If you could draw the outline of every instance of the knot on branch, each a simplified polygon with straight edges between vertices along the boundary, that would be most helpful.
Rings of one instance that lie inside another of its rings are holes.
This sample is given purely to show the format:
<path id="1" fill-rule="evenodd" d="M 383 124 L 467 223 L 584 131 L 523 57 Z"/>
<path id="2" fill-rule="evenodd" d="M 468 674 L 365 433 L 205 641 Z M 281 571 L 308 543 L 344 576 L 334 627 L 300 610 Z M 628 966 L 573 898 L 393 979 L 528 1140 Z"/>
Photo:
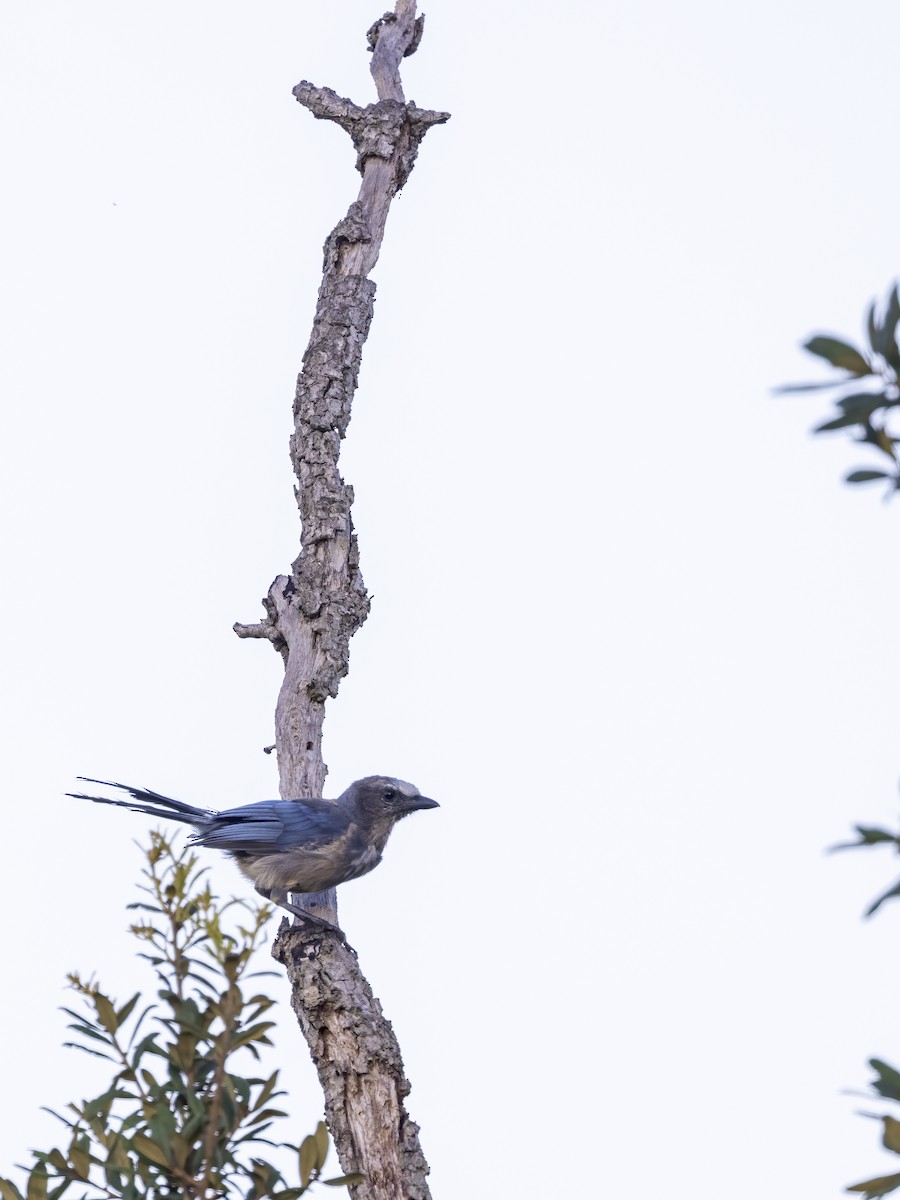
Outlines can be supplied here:
<path id="1" fill-rule="evenodd" d="M 351 204 L 347 214 L 335 227 L 328 236 L 323 246 L 323 273 L 336 269 L 347 246 L 371 242 L 372 236 L 365 217 L 363 205 L 357 200 Z"/>
<path id="2" fill-rule="evenodd" d="M 379 36 L 386 25 L 391 25 L 397 23 L 397 16 L 395 12 L 387 12 L 368 29 L 366 36 L 369 53 L 376 51 Z M 424 31 L 425 17 L 423 13 L 415 19 L 411 42 L 403 51 L 403 57 L 411 56 L 419 47 Z"/>
<path id="3" fill-rule="evenodd" d="M 336 531 L 317 544 L 309 544 L 304 537 L 304 547 L 292 566 L 292 575 L 275 577 L 264 604 L 270 617 L 258 626 L 242 626 L 249 631 L 239 636 L 268 637 L 282 653 L 286 665 L 310 700 L 318 704 L 336 696 L 349 667 L 349 640 L 367 619 L 370 603 L 359 569 L 358 550 L 348 515 L 349 537 Z"/>
<path id="4" fill-rule="evenodd" d="M 361 110 L 361 118 L 348 130 L 357 153 L 356 169 L 363 173 L 366 160 L 372 156 L 390 161 L 403 134 L 407 106 L 398 100 L 381 100 Z"/>
<path id="5" fill-rule="evenodd" d="M 420 109 L 412 102 L 406 104 L 405 140 L 400 149 L 397 173 L 397 191 L 402 189 L 411 172 L 421 143 L 425 135 L 432 126 L 445 123 L 451 118 L 449 113 L 440 111 Z"/>
<path id="6" fill-rule="evenodd" d="M 448 121 L 450 113 L 420 109 L 412 102 L 407 103 L 394 99 L 384 99 L 362 108 L 328 88 L 320 88 L 303 80 L 293 90 L 294 97 L 318 119 L 332 120 L 348 132 L 357 152 L 357 169 L 362 173 L 369 158 L 376 157 L 389 161 L 396 157 L 398 161 L 396 190 L 400 190 L 410 173 L 421 141 L 430 127 Z"/>
<path id="7" fill-rule="evenodd" d="M 253 638 L 270 640 L 274 648 L 280 652 L 285 660 L 287 655 L 287 644 L 278 626 L 278 618 L 276 608 L 271 598 L 273 583 L 269 595 L 263 598 L 261 602 L 266 611 L 266 617 L 260 622 L 249 624 L 237 622 L 233 623 L 233 631 L 241 638 Z"/>

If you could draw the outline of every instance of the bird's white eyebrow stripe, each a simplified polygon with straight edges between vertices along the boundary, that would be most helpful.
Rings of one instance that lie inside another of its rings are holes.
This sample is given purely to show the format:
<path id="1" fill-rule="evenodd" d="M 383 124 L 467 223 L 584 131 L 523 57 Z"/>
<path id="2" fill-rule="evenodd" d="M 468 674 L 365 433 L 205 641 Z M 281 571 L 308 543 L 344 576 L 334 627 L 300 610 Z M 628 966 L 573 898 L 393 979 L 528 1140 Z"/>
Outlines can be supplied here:
<path id="1" fill-rule="evenodd" d="M 415 796 L 419 795 L 419 791 L 416 786 L 406 781 L 394 778 L 390 778 L 390 782 L 394 784 L 404 795 L 411 796 Z"/>

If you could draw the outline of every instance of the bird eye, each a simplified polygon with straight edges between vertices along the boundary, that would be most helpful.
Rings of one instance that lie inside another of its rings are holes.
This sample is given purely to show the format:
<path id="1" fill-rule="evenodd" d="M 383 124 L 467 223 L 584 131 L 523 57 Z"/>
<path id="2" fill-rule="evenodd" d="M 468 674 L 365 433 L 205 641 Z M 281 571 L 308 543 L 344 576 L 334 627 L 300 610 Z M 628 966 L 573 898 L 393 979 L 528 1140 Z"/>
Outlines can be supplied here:
<path id="1" fill-rule="evenodd" d="M 386 789 L 383 793 L 383 798 L 388 801 L 389 801 L 395 798 L 396 792 L 394 789 Z"/>

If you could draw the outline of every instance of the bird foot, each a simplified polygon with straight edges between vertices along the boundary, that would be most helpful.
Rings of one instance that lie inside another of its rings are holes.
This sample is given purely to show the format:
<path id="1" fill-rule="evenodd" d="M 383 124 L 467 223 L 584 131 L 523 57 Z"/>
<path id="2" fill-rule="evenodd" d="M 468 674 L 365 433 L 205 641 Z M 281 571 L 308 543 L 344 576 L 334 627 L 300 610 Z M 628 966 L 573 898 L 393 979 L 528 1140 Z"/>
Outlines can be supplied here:
<path id="1" fill-rule="evenodd" d="M 327 920 L 308 911 L 292 903 L 288 893 L 273 888 L 268 894 L 257 889 L 267 899 L 299 920 L 300 924 L 314 924 L 333 934 L 346 944 L 346 936 L 340 928 Z"/>
<path id="2" fill-rule="evenodd" d="M 310 923 L 319 926 L 338 937 L 342 941 L 346 943 L 346 937 L 343 931 L 336 925 L 301 908 L 288 903 L 283 903 L 279 906 L 298 919 L 301 924 Z"/>

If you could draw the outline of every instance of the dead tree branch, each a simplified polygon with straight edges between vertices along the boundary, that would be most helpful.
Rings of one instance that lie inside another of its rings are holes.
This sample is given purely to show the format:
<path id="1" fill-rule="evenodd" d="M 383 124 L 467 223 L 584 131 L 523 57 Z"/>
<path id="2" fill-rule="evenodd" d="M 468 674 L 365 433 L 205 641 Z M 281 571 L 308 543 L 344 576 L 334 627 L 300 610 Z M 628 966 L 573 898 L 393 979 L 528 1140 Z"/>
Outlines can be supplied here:
<path id="1" fill-rule="evenodd" d="M 422 38 L 424 17 L 416 17 L 416 0 L 396 0 L 395 9 L 374 23 L 367 34 L 378 101 L 365 107 L 305 81 L 294 87 L 295 98 L 317 118 L 334 121 L 351 136 L 362 181 L 358 197 L 325 240 L 322 281 L 311 335 L 296 388 L 290 449 L 301 521 L 301 547 L 288 575 L 277 576 L 264 600 L 265 616 L 261 622 L 233 626 L 239 637 L 268 639 L 283 657 L 285 673 L 276 708 L 276 744 L 282 798 L 321 796 L 327 769 L 321 756 L 325 700 L 335 696 L 349 665 L 349 641 L 367 617 L 369 606 L 351 514 L 353 491 L 337 470 L 340 446 L 349 424 L 363 350 L 373 316 L 375 284 L 367 277 L 378 260 L 391 201 L 408 180 L 422 139 L 431 126 L 445 122 L 450 114 L 418 108 L 405 100 L 399 73 L 400 59 L 414 52 Z M 316 923 L 283 924 L 272 953 L 285 965 L 292 987 L 292 1004 L 309 1045 L 325 1094 L 326 1116 L 345 1172 L 363 1172 L 367 1178 L 354 1193 L 363 1200 L 428 1200 L 427 1166 L 418 1143 L 418 1131 L 402 1104 L 409 1090 L 395 1037 L 345 941 Z M 334 892 L 293 898 L 312 914 L 337 923 Z"/>

